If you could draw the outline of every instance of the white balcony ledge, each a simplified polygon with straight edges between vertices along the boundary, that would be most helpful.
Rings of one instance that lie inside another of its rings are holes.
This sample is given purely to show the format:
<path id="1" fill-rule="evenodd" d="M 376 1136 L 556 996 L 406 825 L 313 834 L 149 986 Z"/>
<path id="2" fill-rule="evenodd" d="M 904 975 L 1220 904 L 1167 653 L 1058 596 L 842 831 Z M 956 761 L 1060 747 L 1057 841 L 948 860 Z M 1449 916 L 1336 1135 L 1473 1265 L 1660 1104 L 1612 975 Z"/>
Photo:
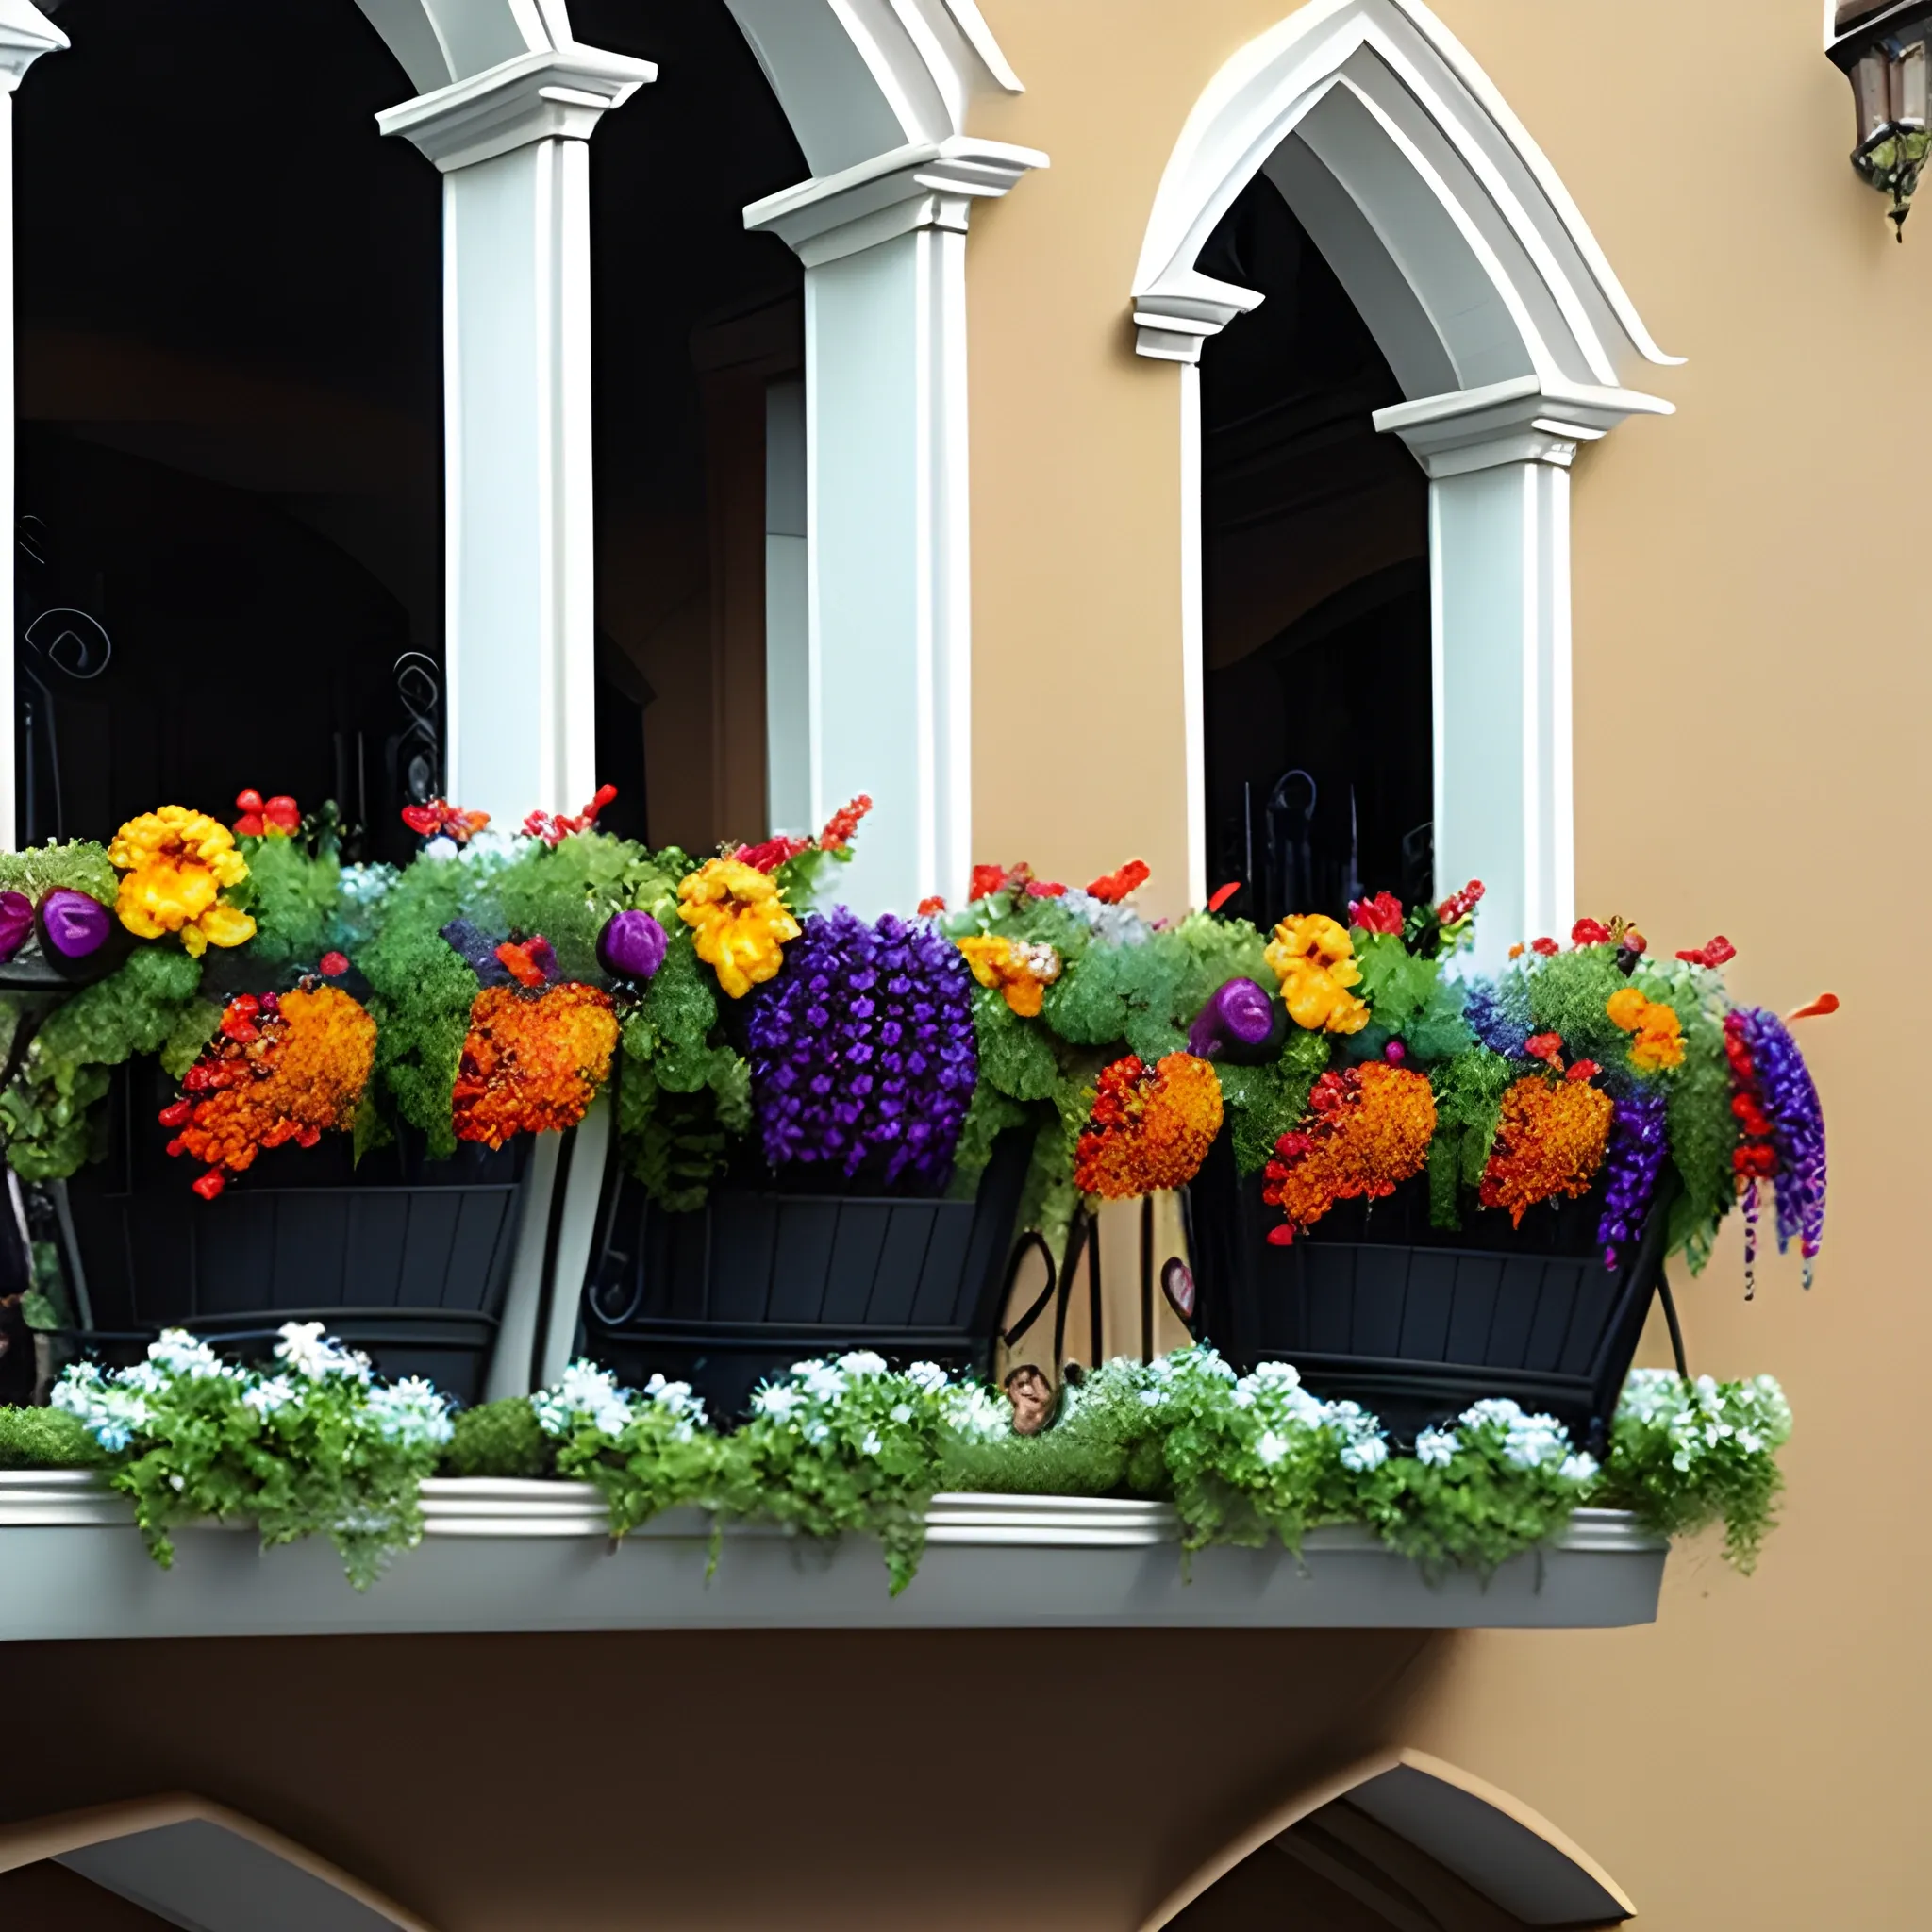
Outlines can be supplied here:
<path id="1" fill-rule="evenodd" d="M 705 1580 L 709 1523 L 694 1510 L 669 1513 L 612 1548 L 601 1497 L 588 1486 L 557 1482 L 441 1480 L 425 1485 L 427 1536 L 365 1594 L 349 1588 L 334 1552 L 321 1540 L 264 1554 L 249 1530 L 191 1529 L 179 1535 L 172 1572 L 151 1562 L 121 1500 L 82 1472 L 0 1473 L 0 1641 L 619 1629 L 1115 1627 L 1592 1628 L 1654 1622 L 1668 1547 L 1622 1511 L 1581 1509 L 1555 1543 L 1513 1560 L 1486 1580 L 1464 1572 L 1433 1580 L 1359 1528 L 1313 1531 L 1299 1560 L 1279 1549 L 1202 1551 L 1184 1573 L 1172 1510 L 1138 1501 L 958 1495 L 935 1498 L 921 1571 L 905 1593 L 891 1599 L 879 1549 L 864 1537 L 824 1546 L 755 1524 L 728 1527 L 714 1578 Z"/>

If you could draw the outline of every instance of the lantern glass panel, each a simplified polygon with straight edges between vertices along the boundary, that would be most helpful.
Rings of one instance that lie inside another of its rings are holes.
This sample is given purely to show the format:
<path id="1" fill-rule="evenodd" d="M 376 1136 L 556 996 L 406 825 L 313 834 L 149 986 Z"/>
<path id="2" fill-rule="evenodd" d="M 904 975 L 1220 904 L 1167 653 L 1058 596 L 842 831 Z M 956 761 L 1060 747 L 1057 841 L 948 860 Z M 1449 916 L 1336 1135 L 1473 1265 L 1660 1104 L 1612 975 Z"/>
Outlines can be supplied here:
<path id="1" fill-rule="evenodd" d="M 1851 75 L 1857 107 L 1858 145 L 1862 148 L 1882 135 L 1890 120 L 1890 63 L 1882 49 L 1874 48 L 1859 58 Z"/>
<path id="2" fill-rule="evenodd" d="M 1892 64 L 1890 85 L 1891 103 L 1890 118 L 1899 126 L 1922 129 L 1926 126 L 1928 108 L 1928 71 L 1926 43 L 1920 40 L 1903 49 L 1899 58 Z"/>

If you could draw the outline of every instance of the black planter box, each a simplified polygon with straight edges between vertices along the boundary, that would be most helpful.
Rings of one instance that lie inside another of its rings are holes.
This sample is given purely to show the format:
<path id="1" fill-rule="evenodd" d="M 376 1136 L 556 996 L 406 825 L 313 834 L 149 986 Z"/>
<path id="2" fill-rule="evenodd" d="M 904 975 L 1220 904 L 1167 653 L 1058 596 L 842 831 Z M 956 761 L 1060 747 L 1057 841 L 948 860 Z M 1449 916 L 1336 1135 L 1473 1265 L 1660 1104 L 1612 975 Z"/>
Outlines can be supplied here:
<path id="1" fill-rule="evenodd" d="M 1507 1397 L 1562 1421 L 1577 1445 L 1600 1453 L 1663 1268 L 1667 1202 L 1659 1201 L 1639 1241 L 1607 1268 L 1594 1241 L 1602 1204 L 1601 1185 L 1577 1201 L 1531 1209 L 1518 1230 L 1501 1210 L 1472 1211 L 1458 1235 L 1428 1226 L 1426 1177 L 1416 1178 L 1381 1202 L 1343 1202 L 1289 1247 L 1266 1240 L 1281 1214 L 1262 1201 L 1263 1175 L 1238 1176 L 1225 1136 L 1215 1146 L 1191 1190 L 1192 1236 L 1200 1298 L 1196 1330 L 1242 1373 L 1266 1360 L 1291 1361 L 1312 1391 L 1325 1399 L 1352 1398 L 1375 1412 L 1400 1441 L 1487 1397 Z"/>
<path id="2" fill-rule="evenodd" d="M 1030 1135 L 1008 1135 L 997 1145 L 974 1200 L 958 1201 L 833 1194 L 798 1186 L 724 1187 L 699 1211 L 675 1215 L 651 1207 L 634 1179 L 614 1179 L 607 1193 L 600 1242 L 582 1304 L 581 1352 L 639 1387 L 654 1373 L 691 1382 L 717 1417 L 741 1416 L 758 1383 L 804 1358 L 864 1347 L 903 1365 L 918 1358 L 989 1374 L 1014 1226 L 1030 1155 Z"/>
<path id="3" fill-rule="evenodd" d="M 519 1224 L 528 1142 L 517 1141 L 500 1152 L 466 1146 L 448 1161 L 429 1161 L 412 1139 L 353 1163 L 346 1135 L 331 1135 L 310 1151 L 291 1146 L 265 1153 L 211 1203 L 191 1191 L 198 1166 L 165 1155 L 166 1133 L 153 1120 L 168 1092 L 156 1069 L 122 1070 L 109 1101 L 109 1158 L 66 1183 L 79 1287 L 84 1284 L 89 1327 L 71 1338 L 84 1352 L 113 1363 L 136 1360 L 161 1327 L 184 1327 L 238 1355 L 265 1358 L 285 1321 L 321 1321 L 331 1334 L 367 1353 L 382 1377 L 421 1374 L 464 1403 L 479 1399 L 503 1307 Z"/>

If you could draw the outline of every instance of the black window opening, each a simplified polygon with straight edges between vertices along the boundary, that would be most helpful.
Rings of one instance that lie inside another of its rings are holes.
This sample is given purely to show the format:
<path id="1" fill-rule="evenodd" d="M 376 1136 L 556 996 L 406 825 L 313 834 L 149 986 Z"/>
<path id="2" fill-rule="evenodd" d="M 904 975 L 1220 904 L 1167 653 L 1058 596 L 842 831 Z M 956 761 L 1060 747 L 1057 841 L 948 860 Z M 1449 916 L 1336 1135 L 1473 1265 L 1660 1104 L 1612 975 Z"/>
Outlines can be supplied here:
<path id="1" fill-rule="evenodd" d="M 591 154 L 597 564 L 597 747 L 600 778 L 618 785 L 619 798 L 599 823 L 628 835 L 703 853 L 724 840 L 759 840 L 767 829 L 766 560 L 769 541 L 767 419 L 803 388 L 803 266 L 776 237 L 744 230 L 743 207 L 811 175 L 781 108 L 723 0 L 572 0 L 571 25 L 580 42 L 657 61 L 659 76 L 599 126 Z"/>
<path id="2" fill-rule="evenodd" d="M 168 802 L 231 818 L 242 788 L 292 794 L 307 810 L 332 797 L 364 832 L 352 855 L 401 859 L 414 844 L 398 816 L 409 795 L 441 789 L 442 646 L 441 195 L 436 173 L 415 149 L 378 135 L 373 116 L 410 92 L 401 70 L 360 14 L 331 0 L 172 0 L 165 8 L 71 0 L 60 17 L 73 47 L 42 59 L 15 99 L 18 394 L 16 721 L 21 837 L 107 837 L 124 820 Z"/>
<path id="3" fill-rule="evenodd" d="M 1344 919 L 1349 900 L 1386 888 L 1409 902 L 1432 891 L 1433 746 L 1426 478 L 1400 441 L 1375 433 L 1371 415 L 1403 395 L 1363 317 L 1265 174 L 1238 199 L 1198 258 L 1205 274 L 1263 293 L 1264 303 L 1208 342 L 1202 361 L 1203 629 L 1208 886 L 1239 885 L 1227 908 L 1267 928 L 1290 913 L 1323 912 Z"/>

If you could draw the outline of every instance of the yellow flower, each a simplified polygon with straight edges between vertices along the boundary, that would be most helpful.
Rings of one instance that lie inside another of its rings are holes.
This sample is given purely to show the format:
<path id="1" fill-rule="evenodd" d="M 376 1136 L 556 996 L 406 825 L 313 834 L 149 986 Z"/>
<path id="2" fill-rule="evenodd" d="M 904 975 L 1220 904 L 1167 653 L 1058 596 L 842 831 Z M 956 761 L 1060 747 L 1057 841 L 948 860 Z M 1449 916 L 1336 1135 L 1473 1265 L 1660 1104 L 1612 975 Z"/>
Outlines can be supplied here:
<path id="1" fill-rule="evenodd" d="M 1679 1018 L 1672 1007 L 1651 1001 L 1636 987 L 1624 987 L 1611 996 L 1606 1007 L 1606 1014 L 1618 1028 L 1634 1035 L 1628 1053 L 1632 1067 L 1641 1072 L 1656 1072 L 1681 1066 L 1685 1057 Z"/>
<path id="2" fill-rule="evenodd" d="M 1063 966 L 1057 950 L 1048 944 L 1016 941 L 998 935 L 974 935 L 959 941 L 958 945 L 979 985 L 1001 992 L 1010 1010 L 1020 1017 L 1037 1017 L 1041 1011 L 1045 987 L 1058 978 Z"/>
<path id="3" fill-rule="evenodd" d="M 109 861 L 122 873 L 116 909 L 124 926 L 142 939 L 158 939 L 176 932 L 190 956 L 199 958 L 209 943 L 225 948 L 241 945 L 254 935 L 257 924 L 249 914 L 219 899 L 222 889 L 240 885 L 248 877 L 248 868 L 228 827 L 206 814 L 172 805 L 133 819 L 120 828 L 108 849 Z"/>
<path id="4" fill-rule="evenodd" d="M 800 927 L 783 903 L 774 879 L 754 868 L 729 858 L 712 858 L 678 883 L 679 918 L 693 929 L 697 956 L 714 968 L 721 987 L 733 999 L 744 997 L 753 986 L 774 978 L 782 965 L 784 943 L 799 936 Z"/>
<path id="5" fill-rule="evenodd" d="M 1345 1035 L 1360 1031 L 1370 1021 L 1370 1008 L 1346 990 L 1360 983 L 1361 972 L 1355 964 L 1353 943 L 1347 928 L 1326 915 L 1291 916 L 1279 923 L 1265 956 L 1280 981 L 1282 995 L 1291 1018 L 1303 1028 Z"/>

